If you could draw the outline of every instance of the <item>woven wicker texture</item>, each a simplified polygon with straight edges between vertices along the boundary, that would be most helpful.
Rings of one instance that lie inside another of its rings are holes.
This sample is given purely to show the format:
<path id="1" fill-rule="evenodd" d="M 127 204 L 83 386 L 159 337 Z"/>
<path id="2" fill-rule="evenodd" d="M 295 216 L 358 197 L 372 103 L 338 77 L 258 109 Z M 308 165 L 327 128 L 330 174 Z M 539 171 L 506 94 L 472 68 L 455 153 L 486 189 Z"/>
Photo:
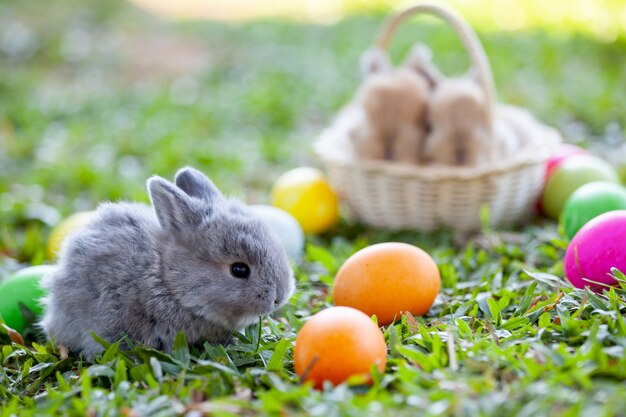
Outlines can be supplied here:
<path id="1" fill-rule="evenodd" d="M 541 124 L 528 126 L 530 142 L 512 156 L 478 166 L 451 167 L 445 166 L 421 166 L 382 161 L 356 161 L 349 137 L 350 121 L 358 109 L 349 106 L 337 116 L 334 124 L 320 135 L 314 147 L 325 166 L 330 182 L 354 217 L 365 224 L 390 229 L 412 229 L 429 231 L 441 228 L 450 228 L 457 231 L 477 230 L 482 226 L 481 213 L 487 206 L 490 226 L 512 225 L 523 221 L 532 215 L 543 186 L 546 162 L 562 139 L 557 131 Z M 481 86 L 492 103 L 495 96 L 491 72 L 485 53 L 474 32 L 458 15 L 438 5 L 430 4 L 419 4 L 392 16 L 385 26 L 377 43 L 378 47 L 387 48 L 397 26 L 409 16 L 422 13 L 438 16 L 453 27 L 468 51 Z M 489 107 L 492 115 L 497 104 Z"/>

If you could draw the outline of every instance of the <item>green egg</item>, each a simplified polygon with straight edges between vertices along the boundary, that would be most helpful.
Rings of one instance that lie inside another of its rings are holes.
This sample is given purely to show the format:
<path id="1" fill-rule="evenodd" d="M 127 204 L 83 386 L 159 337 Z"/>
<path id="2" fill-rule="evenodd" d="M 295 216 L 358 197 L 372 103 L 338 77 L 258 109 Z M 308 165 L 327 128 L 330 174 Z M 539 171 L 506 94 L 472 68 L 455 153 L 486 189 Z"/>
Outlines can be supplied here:
<path id="1" fill-rule="evenodd" d="M 42 312 L 42 307 L 39 300 L 46 294 L 40 285 L 42 277 L 50 272 L 54 269 L 54 265 L 41 265 L 22 269 L 0 283 L 0 316 L 8 326 L 20 332 L 23 331 L 26 323 L 19 306 L 20 303 L 32 311 L 35 315 L 40 316 Z"/>
<path id="2" fill-rule="evenodd" d="M 585 223 L 601 214 L 614 210 L 621 210 L 626 209 L 626 189 L 618 184 L 607 182 L 593 182 L 584 185 L 577 189 L 568 199 L 563 210 L 561 220 L 567 237 L 571 239 Z"/>

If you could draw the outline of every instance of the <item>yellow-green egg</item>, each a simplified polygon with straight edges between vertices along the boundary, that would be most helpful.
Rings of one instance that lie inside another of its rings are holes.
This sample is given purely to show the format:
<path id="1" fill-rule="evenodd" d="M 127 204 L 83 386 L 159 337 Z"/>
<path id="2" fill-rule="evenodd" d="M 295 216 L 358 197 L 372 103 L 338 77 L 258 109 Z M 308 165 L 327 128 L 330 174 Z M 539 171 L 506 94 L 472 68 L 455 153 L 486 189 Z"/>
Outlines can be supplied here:
<path id="1" fill-rule="evenodd" d="M 597 181 L 602 181 L 618 183 L 619 179 L 616 170 L 607 162 L 597 157 L 590 155 L 576 155 L 568 158 L 559 165 L 550 176 L 546 184 L 543 194 L 541 203 L 543 210 L 548 217 L 554 219 L 558 219 L 565 204 L 570 195 L 580 187 L 585 184 Z"/>
<path id="2" fill-rule="evenodd" d="M 49 237 L 46 249 L 48 259 L 54 259 L 61 247 L 63 241 L 69 234 L 85 225 L 94 217 L 95 211 L 86 211 L 84 212 L 79 212 L 72 215 L 60 222 L 52 231 Z"/>

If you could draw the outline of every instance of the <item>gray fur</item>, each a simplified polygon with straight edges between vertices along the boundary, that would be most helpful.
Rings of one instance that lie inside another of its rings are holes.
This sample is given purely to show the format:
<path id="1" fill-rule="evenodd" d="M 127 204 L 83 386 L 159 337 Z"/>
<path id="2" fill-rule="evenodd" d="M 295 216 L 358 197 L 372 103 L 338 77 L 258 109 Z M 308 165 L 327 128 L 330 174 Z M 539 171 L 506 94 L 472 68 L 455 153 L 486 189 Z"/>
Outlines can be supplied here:
<path id="1" fill-rule="evenodd" d="M 153 206 L 130 203 L 104 203 L 99 206 L 95 218 L 85 227 L 69 235 L 61 249 L 56 270 L 43 281 L 49 295 L 43 299 L 45 314 L 40 324 L 51 339 L 91 359 L 103 349 L 90 335 L 90 331 L 109 341 L 115 341 L 124 336 L 157 349 L 171 350 L 175 335 L 182 330 L 191 344 L 202 342 L 226 342 L 236 329 L 256 322 L 261 315 L 270 313 L 286 303 L 294 290 L 294 281 L 286 253 L 277 237 L 241 203 L 224 197 L 204 174 L 191 168 L 184 168 L 177 173 L 175 185 L 159 177 L 148 179 L 148 187 Z M 235 278 L 230 272 L 230 265 L 236 262 L 245 262 L 253 271 L 248 279 Z"/>

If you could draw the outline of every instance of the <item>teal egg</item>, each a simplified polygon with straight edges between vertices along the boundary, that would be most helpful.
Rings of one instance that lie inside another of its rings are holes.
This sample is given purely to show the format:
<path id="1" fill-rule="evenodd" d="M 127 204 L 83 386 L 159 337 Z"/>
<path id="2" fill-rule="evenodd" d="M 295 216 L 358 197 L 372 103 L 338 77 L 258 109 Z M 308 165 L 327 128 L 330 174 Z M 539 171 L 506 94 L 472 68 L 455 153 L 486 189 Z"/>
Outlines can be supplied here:
<path id="1" fill-rule="evenodd" d="M 590 220 L 604 213 L 615 210 L 621 210 L 626 209 L 626 189 L 617 183 L 599 181 L 586 184 L 575 190 L 566 202 L 561 216 L 561 220 L 566 236 L 571 240 L 581 227 Z"/>
<path id="2" fill-rule="evenodd" d="M 43 276 L 49 273 L 54 269 L 54 265 L 42 265 L 26 268 L 18 271 L 5 280 L 0 283 L 0 316 L 8 326 L 19 332 L 23 331 L 26 323 L 19 306 L 21 303 L 36 315 L 41 315 L 42 311 L 40 300 L 45 294 L 40 284 Z"/>

